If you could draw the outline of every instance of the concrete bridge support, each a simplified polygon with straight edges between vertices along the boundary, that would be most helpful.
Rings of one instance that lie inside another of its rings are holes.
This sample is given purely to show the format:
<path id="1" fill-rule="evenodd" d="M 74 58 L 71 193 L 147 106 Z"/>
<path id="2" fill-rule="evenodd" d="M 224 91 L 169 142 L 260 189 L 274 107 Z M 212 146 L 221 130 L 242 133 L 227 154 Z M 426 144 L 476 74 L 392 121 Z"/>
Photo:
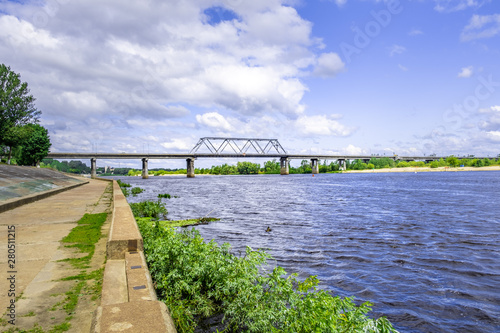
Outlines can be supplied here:
<path id="1" fill-rule="evenodd" d="M 91 178 L 96 178 L 96 158 L 91 158 Z"/>
<path id="2" fill-rule="evenodd" d="M 289 175 L 289 159 L 286 157 L 281 157 L 280 160 L 280 174 L 283 175 Z"/>
<path id="3" fill-rule="evenodd" d="M 311 159 L 311 162 L 312 174 L 319 174 L 319 160 L 317 159 Z"/>
<path id="4" fill-rule="evenodd" d="M 187 164 L 187 178 L 193 178 L 195 177 L 195 173 L 194 160 L 193 158 L 188 158 L 187 160 L 186 158 Z"/>
<path id="5" fill-rule="evenodd" d="M 340 159 L 338 160 L 339 166 L 339 170 L 341 171 L 345 171 L 346 169 L 346 160 L 344 159 Z"/>
<path id="6" fill-rule="evenodd" d="M 142 161 L 142 179 L 148 179 L 148 158 L 143 158 Z"/>

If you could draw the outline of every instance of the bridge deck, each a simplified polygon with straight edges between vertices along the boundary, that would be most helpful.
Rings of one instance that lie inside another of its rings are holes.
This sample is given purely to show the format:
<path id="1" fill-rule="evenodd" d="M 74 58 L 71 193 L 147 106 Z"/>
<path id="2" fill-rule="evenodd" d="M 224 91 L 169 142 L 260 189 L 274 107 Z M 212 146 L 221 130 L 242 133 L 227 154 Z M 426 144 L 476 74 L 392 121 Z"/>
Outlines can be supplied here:
<path id="1" fill-rule="evenodd" d="M 176 159 L 218 158 L 269 158 L 308 159 L 318 159 L 335 160 L 342 159 L 346 160 L 380 158 L 388 157 L 400 160 L 424 160 L 431 161 L 449 157 L 447 156 L 382 156 L 360 155 L 321 155 L 299 154 L 237 154 L 233 153 L 215 154 L 206 153 L 186 154 L 176 154 L 172 153 L 158 154 L 121 153 L 49 153 L 47 158 L 60 159 L 89 159 L 93 158 L 98 159 Z M 475 158 L 483 159 L 488 157 L 472 157 Z"/>

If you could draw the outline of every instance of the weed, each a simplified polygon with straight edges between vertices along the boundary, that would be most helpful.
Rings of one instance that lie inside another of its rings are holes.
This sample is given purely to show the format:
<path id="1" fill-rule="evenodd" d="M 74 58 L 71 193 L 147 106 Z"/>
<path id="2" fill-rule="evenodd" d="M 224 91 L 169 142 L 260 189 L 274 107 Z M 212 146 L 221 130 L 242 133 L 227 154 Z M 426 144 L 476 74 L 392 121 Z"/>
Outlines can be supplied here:
<path id="1" fill-rule="evenodd" d="M 138 194 L 142 193 L 143 191 L 144 193 L 144 189 L 143 189 L 139 187 L 135 187 L 131 189 L 131 194 L 135 196 Z"/>
<path id="2" fill-rule="evenodd" d="M 167 216 L 167 210 L 164 203 L 162 203 L 160 199 L 156 202 L 147 200 L 142 202 L 129 204 L 135 217 L 151 217 L 157 219 Z"/>
<path id="3" fill-rule="evenodd" d="M 193 332 L 202 320 L 222 314 L 226 331 L 269 332 L 396 332 L 387 318 L 371 319 L 366 315 L 370 310 L 370 304 L 366 303 L 356 306 L 352 298 L 341 298 L 317 289 L 319 281 L 314 275 L 303 281 L 298 280 L 296 274 L 289 274 L 279 266 L 266 276 L 260 273 L 260 268 L 271 256 L 261 250 L 253 250 L 248 247 L 243 258 L 231 254 L 229 244 L 218 245 L 213 241 L 206 243 L 195 229 L 185 230 L 179 233 L 171 228 L 162 228 L 158 222 L 154 226 L 139 219 L 138 224 L 144 239 L 144 249 L 149 268 L 156 287 L 158 297 L 167 304 L 179 332 Z"/>
<path id="4" fill-rule="evenodd" d="M 120 187 L 129 188 L 127 187 L 132 187 L 132 185 L 128 183 L 122 182 L 122 181 L 118 179 L 117 182 Z"/>

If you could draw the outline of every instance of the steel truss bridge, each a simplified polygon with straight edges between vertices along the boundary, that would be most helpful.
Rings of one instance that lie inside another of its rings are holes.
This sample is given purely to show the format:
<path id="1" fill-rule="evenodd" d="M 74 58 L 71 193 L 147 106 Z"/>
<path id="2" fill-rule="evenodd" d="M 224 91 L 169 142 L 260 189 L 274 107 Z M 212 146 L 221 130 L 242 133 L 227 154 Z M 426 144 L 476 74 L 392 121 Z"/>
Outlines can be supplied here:
<path id="1" fill-rule="evenodd" d="M 291 159 L 310 160 L 313 174 L 319 173 L 319 160 L 336 160 L 339 164 L 341 170 L 345 170 L 346 165 L 344 161 L 360 159 L 366 162 L 373 158 L 382 158 L 387 157 L 397 160 L 410 161 L 423 160 L 427 162 L 433 161 L 448 157 L 449 156 L 388 156 L 358 155 L 288 154 L 278 141 L 277 139 L 224 138 L 216 137 L 206 137 L 200 139 L 190 153 L 186 154 L 162 153 L 163 154 L 137 153 L 49 153 L 46 158 L 59 159 L 91 159 L 91 176 L 96 177 L 96 159 L 142 159 L 142 178 L 148 178 L 148 159 L 185 159 L 187 162 L 187 178 L 194 178 L 194 161 L 199 158 L 266 158 L 279 159 L 281 167 L 281 175 L 289 175 L 289 163 Z M 210 153 L 197 153 L 201 147 L 206 147 Z M 482 159 L 487 157 L 473 157 Z"/>

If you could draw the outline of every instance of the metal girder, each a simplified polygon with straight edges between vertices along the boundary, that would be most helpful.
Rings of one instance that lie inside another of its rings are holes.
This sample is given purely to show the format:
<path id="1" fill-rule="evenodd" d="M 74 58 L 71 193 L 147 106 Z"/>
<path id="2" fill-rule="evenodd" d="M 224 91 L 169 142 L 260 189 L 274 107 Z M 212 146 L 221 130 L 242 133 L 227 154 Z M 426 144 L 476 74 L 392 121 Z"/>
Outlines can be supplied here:
<path id="1" fill-rule="evenodd" d="M 277 139 L 243 138 L 230 138 L 210 137 L 206 137 L 200 139 L 193 149 L 191 150 L 190 154 L 196 153 L 201 146 L 206 146 L 210 152 L 210 153 L 218 155 L 222 154 L 227 147 L 230 147 L 235 154 L 246 154 L 251 147 L 258 154 L 263 154 L 261 155 L 269 154 L 269 151 L 274 148 L 278 154 L 287 154 L 286 152 Z"/>

